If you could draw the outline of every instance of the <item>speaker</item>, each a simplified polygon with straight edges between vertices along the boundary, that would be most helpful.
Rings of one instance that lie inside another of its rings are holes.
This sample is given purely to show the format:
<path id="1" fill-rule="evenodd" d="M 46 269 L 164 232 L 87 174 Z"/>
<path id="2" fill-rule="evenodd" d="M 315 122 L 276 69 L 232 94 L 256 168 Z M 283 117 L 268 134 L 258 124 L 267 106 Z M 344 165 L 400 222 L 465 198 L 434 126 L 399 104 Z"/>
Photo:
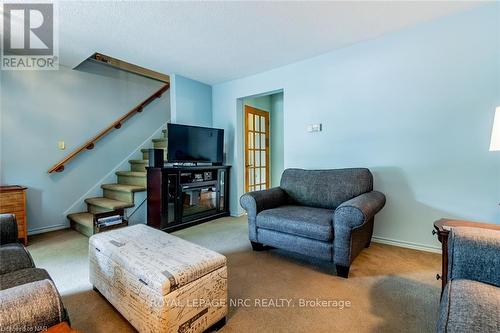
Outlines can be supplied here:
<path id="1" fill-rule="evenodd" d="M 147 166 L 151 167 L 160 168 L 164 166 L 164 150 L 162 149 L 148 149 L 148 155 L 149 165 Z"/>

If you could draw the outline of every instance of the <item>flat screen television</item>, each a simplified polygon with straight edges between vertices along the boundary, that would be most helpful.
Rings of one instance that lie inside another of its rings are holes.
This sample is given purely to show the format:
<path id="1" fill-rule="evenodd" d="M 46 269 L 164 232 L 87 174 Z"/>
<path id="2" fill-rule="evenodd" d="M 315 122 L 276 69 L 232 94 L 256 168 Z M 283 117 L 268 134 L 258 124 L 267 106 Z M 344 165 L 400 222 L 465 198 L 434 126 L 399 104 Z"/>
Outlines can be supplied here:
<path id="1" fill-rule="evenodd" d="M 194 163 L 192 162 L 212 163 L 218 165 L 222 165 L 223 161 L 224 133 L 224 129 L 219 129 L 203 127 L 174 124 L 170 123 L 167 125 L 168 141 L 168 162 L 173 163 Z"/>

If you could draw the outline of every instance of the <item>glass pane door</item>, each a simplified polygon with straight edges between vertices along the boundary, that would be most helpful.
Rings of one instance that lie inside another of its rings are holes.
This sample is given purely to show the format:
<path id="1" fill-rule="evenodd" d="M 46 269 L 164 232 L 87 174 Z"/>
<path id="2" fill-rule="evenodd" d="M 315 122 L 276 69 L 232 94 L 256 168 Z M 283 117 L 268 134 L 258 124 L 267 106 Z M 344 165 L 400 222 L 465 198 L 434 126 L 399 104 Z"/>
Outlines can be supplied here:
<path id="1" fill-rule="evenodd" d="M 246 192 L 252 191 L 263 190 L 269 188 L 269 113 L 249 106 L 245 106 L 245 184 Z"/>

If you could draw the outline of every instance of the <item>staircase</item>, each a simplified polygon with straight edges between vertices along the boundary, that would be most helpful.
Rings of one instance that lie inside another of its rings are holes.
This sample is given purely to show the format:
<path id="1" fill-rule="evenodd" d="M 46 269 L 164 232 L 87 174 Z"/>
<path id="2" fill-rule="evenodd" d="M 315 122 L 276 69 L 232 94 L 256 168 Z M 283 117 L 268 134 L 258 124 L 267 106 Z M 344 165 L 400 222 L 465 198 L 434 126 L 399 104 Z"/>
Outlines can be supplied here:
<path id="1" fill-rule="evenodd" d="M 146 191 L 146 167 L 148 164 L 148 149 L 142 149 L 142 159 L 138 160 L 129 160 L 130 167 L 130 171 L 116 171 L 117 183 L 105 184 L 101 185 L 103 196 L 84 199 L 87 206 L 87 212 L 72 213 L 67 216 L 73 229 L 89 237 L 95 232 L 93 227 L 94 213 L 98 213 L 112 211 L 118 209 L 125 209 L 135 207 L 135 193 Z M 166 128 L 163 131 L 163 137 L 152 139 L 152 147 L 158 149 L 163 149 L 165 158 L 167 154 L 167 149 Z"/>

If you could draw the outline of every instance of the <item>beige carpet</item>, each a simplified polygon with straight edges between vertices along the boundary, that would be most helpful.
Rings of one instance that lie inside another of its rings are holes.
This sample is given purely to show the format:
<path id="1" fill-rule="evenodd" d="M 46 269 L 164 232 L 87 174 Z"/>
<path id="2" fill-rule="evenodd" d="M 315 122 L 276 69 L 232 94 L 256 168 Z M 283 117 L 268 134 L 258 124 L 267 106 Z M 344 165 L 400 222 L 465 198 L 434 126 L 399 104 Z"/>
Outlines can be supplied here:
<path id="1" fill-rule="evenodd" d="M 217 251 L 227 256 L 229 275 L 229 297 L 233 300 L 241 299 L 247 302 L 230 308 L 228 321 L 222 332 L 435 332 L 441 283 L 434 278 L 440 270 L 440 255 L 373 243 L 353 263 L 349 279 L 336 278 L 332 265 L 277 250 L 253 252 L 248 244 L 246 218 L 224 218 L 218 220 L 176 232 L 177 236 Z M 134 332 L 133 328 L 101 295 L 94 291 L 88 281 L 87 238 L 71 230 L 64 230 L 30 237 L 29 249 L 37 265 L 48 270 L 62 294 L 63 301 L 69 312 L 73 327 L 84 332 Z M 350 307 L 339 308 L 331 301 L 329 307 L 314 306 L 302 307 L 304 300 L 317 300 L 350 302 Z M 290 306 L 278 307 L 264 307 L 264 302 L 286 305 L 281 299 L 290 300 Z"/>

